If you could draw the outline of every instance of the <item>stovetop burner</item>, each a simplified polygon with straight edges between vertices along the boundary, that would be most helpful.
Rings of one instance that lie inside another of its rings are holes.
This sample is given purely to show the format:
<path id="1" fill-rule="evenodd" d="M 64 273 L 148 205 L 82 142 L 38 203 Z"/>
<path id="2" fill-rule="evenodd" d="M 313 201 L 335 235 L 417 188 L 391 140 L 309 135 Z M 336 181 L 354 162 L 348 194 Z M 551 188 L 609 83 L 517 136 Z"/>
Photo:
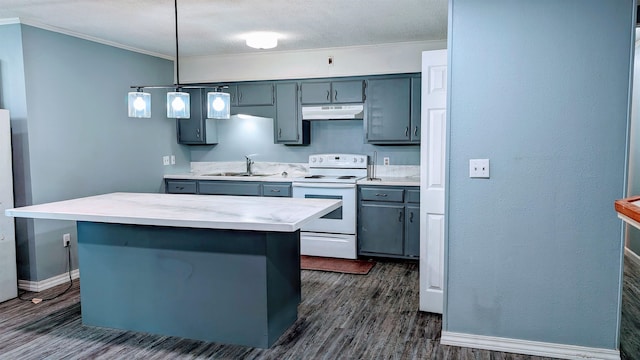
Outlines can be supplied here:
<path id="1" fill-rule="evenodd" d="M 367 156 L 355 154 L 315 154 L 309 156 L 309 175 L 295 179 L 294 182 L 327 183 L 351 183 L 355 184 L 358 180 L 367 176 Z"/>

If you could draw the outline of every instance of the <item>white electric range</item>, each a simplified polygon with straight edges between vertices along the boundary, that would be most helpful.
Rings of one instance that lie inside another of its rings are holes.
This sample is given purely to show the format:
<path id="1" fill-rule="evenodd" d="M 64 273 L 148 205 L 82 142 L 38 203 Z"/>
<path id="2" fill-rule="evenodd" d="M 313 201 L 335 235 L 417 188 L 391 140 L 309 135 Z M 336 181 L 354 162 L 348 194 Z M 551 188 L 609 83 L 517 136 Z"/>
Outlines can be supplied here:
<path id="1" fill-rule="evenodd" d="M 357 199 L 356 182 L 367 176 L 367 168 L 368 160 L 367 155 L 353 154 L 317 154 L 309 156 L 309 176 L 293 179 L 293 197 L 302 198 L 314 198 L 337 199 L 342 200 L 342 206 L 334 211 L 303 226 L 301 230 L 301 254 L 306 255 L 331 257 L 353 259 L 357 258 L 356 214 L 357 210 Z"/>

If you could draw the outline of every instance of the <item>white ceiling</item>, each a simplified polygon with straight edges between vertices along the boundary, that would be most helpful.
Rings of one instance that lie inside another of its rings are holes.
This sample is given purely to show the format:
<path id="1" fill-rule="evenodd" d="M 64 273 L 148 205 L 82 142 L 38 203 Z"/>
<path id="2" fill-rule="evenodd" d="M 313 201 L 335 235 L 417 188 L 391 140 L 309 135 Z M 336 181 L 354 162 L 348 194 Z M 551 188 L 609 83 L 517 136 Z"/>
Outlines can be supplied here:
<path id="1" fill-rule="evenodd" d="M 180 56 L 236 54 L 257 51 L 246 46 L 242 36 L 252 31 L 272 31 L 281 35 L 278 47 L 270 51 L 283 51 L 389 43 L 446 39 L 447 25 L 447 0 L 200 0 L 178 0 L 178 15 Z M 175 56 L 174 0 L 0 0 L 0 18 L 18 18 L 26 24 L 43 25 L 48 28 L 54 29 L 169 57 Z"/>

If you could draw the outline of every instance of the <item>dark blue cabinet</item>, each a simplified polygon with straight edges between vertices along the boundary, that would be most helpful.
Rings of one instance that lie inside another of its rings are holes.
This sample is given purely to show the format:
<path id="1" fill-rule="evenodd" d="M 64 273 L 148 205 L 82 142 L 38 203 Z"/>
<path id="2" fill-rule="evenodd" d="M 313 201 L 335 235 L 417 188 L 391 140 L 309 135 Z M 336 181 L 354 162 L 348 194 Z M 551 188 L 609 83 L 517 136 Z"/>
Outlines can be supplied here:
<path id="1" fill-rule="evenodd" d="M 375 186 L 359 186 L 358 229 L 358 254 L 362 256 L 375 256 L 418 259 L 420 250 L 419 187 Z"/>
<path id="2" fill-rule="evenodd" d="M 274 120 L 274 143 L 281 144 L 300 144 L 304 145 L 309 144 L 310 138 L 310 124 L 306 121 L 302 121 L 301 108 L 299 102 L 299 86 L 297 82 L 276 83 L 276 108 Z"/>
<path id="3" fill-rule="evenodd" d="M 292 197 L 291 183 L 285 182 L 242 181 L 224 180 L 203 180 L 181 179 L 165 179 L 165 193 L 184 194 L 217 195 L 244 196 Z"/>
<path id="4" fill-rule="evenodd" d="M 301 84 L 301 103 L 304 105 L 312 105 L 354 103 L 361 103 L 365 100 L 364 89 L 365 84 L 364 80 L 338 80 L 334 81 L 303 81 Z"/>
<path id="5" fill-rule="evenodd" d="M 419 76 L 401 76 L 403 77 L 373 78 L 367 81 L 367 93 L 365 126 L 366 142 L 374 144 L 416 144 L 420 142 L 421 94 L 421 81 Z"/>
<path id="6" fill-rule="evenodd" d="M 206 96 L 209 89 L 183 89 L 183 91 L 190 93 L 190 118 L 186 119 L 176 119 L 176 128 L 178 143 L 190 145 L 199 145 L 218 144 L 217 125 L 216 119 L 207 119 L 207 103 Z"/>

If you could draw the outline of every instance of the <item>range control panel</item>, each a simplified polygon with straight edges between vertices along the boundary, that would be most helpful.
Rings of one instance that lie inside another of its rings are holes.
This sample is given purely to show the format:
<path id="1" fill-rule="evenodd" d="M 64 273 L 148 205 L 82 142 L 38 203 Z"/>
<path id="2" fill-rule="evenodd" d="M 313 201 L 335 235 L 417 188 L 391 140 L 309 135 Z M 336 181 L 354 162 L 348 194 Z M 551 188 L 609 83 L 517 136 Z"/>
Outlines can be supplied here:
<path id="1" fill-rule="evenodd" d="M 317 154 L 309 156 L 309 166 L 317 168 L 319 167 L 330 168 L 367 168 L 367 155 L 357 154 Z"/>

